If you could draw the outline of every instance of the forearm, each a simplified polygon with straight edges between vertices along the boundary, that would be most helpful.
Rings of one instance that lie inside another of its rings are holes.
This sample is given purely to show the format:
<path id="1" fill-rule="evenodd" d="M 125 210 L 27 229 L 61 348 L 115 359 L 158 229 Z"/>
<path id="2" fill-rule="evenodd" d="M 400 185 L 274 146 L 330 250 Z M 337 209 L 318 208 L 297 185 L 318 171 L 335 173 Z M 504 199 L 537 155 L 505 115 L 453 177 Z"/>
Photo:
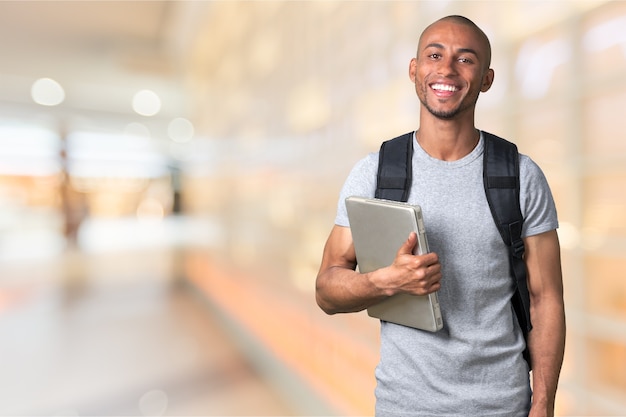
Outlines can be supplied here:
<path id="1" fill-rule="evenodd" d="M 560 372 L 564 354 L 565 338 L 565 318 L 563 300 L 561 296 L 555 295 L 532 299 L 531 320 L 533 324 L 533 329 L 529 334 L 528 345 L 532 362 L 533 388 L 533 406 L 547 410 L 546 415 L 552 415 Z"/>
<path id="2" fill-rule="evenodd" d="M 367 274 L 361 274 L 351 269 L 342 267 L 330 267 L 318 275 L 316 283 L 316 300 L 321 309 L 329 314 L 355 312 L 363 310 L 385 298 L 387 295 L 383 290 L 374 285 L 371 277 L 375 272 Z"/>
<path id="3" fill-rule="evenodd" d="M 531 359 L 533 382 L 533 401 L 530 416 L 553 416 L 555 399 L 559 376 L 564 354 L 565 338 L 565 320 L 562 277 L 558 236 L 555 230 L 525 239 L 526 251 L 526 260 L 530 298 L 530 314 L 533 327 L 528 336 L 528 346 Z"/>
<path id="4" fill-rule="evenodd" d="M 417 235 L 413 232 L 399 249 L 392 265 L 362 274 L 355 271 L 357 264 L 349 228 L 335 226 L 332 230 L 324 250 L 324 254 L 316 282 L 316 300 L 321 309 L 328 314 L 343 313 L 360 311 L 383 300 L 388 297 L 400 292 L 418 295 L 422 295 L 436 291 L 440 288 L 441 266 L 436 254 L 413 255 L 413 250 L 417 242 Z"/>
<path id="5" fill-rule="evenodd" d="M 353 312 L 360 311 L 381 300 L 384 296 L 371 281 L 372 274 L 380 272 L 376 271 L 368 274 L 360 274 L 355 271 L 357 264 L 350 229 L 335 225 L 332 230 L 324 249 L 324 253 L 316 281 L 316 300 L 321 309 L 328 314 L 333 314 L 343 312 Z"/>

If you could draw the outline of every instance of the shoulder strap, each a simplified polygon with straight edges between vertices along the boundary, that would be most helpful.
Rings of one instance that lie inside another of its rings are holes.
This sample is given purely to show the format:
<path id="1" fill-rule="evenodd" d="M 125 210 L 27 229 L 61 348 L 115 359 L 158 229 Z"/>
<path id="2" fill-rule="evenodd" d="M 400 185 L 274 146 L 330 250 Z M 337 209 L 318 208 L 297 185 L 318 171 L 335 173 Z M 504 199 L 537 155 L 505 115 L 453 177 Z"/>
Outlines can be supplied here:
<path id="1" fill-rule="evenodd" d="M 376 198 L 383 199 L 406 202 L 408 199 L 412 178 L 413 133 L 411 132 L 396 138 L 383 142 L 380 149 L 377 181 Z"/>
<path id="2" fill-rule="evenodd" d="M 525 247 L 521 236 L 524 219 L 521 212 L 519 200 L 520 189 L 519 168 L 519 155 L 516 145 L 494 135 L 484 132 L 485 136 L 483 177 L 485 192 L 493 217 L 503 240 L 509 249 L 509 256 L 511 271 L 515 281 L 516 289 L 512 299 L 512 303 L 525 339 L 532 328 L 530 317 L 530 301 L 527 283 L 527 273 L 524 258 Z M 527 349 L 524 355 L 530 365 Z"/>

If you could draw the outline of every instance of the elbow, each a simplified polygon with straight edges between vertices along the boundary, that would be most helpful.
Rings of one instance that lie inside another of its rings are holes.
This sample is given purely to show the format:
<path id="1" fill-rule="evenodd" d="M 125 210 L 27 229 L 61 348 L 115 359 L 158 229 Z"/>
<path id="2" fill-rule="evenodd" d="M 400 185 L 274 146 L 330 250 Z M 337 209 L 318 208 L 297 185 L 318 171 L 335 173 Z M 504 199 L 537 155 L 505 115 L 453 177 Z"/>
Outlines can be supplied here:
<path id="1" fill-rule="evenodd" d="M 530 314 L 533 327 L 541 327 L 549 323 L 555 329 L 562 329 L 563 333 L 565 330 L 565 307 L 562 293 L 556 291 L 552 293 L 540 295 L 536 294 L 531 296 L 530 305 Z"/>
<path id="2" fill-rule="evenodd" d="M 564 298 L 562 285 L 558 288 L 546 289 L 544 287 L 543 291 L 536 291 L 529 287 L 529 292 L 531 311 L 535 309 L 539 310 L 544 309 L 549 309 L 553 311 L 564 311 Z"/>
<path id="3" fill-rule="evenodd" d="M 337 309 L 332 306 L 332 304 L 327 301 L 323 294 L 323 288 L 320 287 L 319 280 L 316 284 L 316 302 L 318 306 L 322 311 L 328 315 L 333 315 L 339 312 Z"/>
<path id="4" fill-rule="evenodd" d="M 325 302 L 318 297 L 316 297 L 316 300 L 319 307 L 322 311 L 328 315 L 333 315 L 339 312 L 335 309 L 326 304 Z"/>

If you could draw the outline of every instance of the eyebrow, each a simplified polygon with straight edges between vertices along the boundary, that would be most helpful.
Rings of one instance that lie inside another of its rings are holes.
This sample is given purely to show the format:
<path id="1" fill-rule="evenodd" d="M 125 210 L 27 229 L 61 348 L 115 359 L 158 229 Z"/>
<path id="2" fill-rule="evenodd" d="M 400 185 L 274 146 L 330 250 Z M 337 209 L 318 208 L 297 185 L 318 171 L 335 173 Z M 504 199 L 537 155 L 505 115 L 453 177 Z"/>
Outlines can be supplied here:
<path id="1" fill-rule="evenodd" d="M 471 48 L 460 48 L 455 52 L 464 53 L 470 53 L 478 57 L 479 55 L 476 50 L 475 50 Z M 426 49 L 430 47 L 433 47 L 439 49 L 444 49 L 444 45 L 437 43 L 430 43 L 423 48 Z"/>

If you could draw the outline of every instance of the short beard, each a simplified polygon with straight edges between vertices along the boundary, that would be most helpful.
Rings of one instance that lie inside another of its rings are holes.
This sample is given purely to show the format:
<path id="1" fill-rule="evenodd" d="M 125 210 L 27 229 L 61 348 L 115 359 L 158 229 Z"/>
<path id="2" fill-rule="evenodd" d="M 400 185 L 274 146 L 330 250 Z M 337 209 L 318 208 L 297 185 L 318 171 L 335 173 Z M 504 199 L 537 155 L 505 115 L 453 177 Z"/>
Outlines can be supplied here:
<path id="1" fill-rule="evenodd" d="M 455 118 L 460 112 L 461 109 L 459 108 L 454 109 L 450 111 L 444 112 L 446 111 L 437 111 L 431 108 L 428 104 L 424 103 L 423 104 L 424 106 L 428 111 L 430 113 L 434 116 L 440 119 L 446 120 L 450 120 Z"/>
<path id="2" fill-rule="evenodd" d="M 456 108 L 449 111 L 438 111 L 434 109 L 430 106 L 426 100 L 419 100 L 429 113 L 438 118 L 444 120 L 452 120 L 461 113 L 466 110 L 476 105 L 478 100 L 478 96 L 472 102 L 467 105 L 463 106 L 463 102 Z"/>

